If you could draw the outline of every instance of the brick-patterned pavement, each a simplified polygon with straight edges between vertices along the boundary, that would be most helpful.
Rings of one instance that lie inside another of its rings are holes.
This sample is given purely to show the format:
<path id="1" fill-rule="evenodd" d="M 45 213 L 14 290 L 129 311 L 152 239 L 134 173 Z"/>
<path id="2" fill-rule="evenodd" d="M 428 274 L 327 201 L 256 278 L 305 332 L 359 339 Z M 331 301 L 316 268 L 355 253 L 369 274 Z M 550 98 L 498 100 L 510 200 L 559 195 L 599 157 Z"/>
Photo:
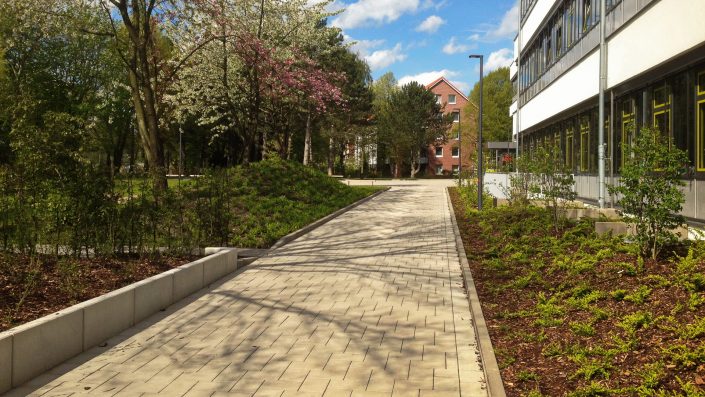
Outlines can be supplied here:
<path id="1" fill-rule="evenodd" d="M 108 341 L 107 346 L 95 348 L 12 392 L 16 395 L 90 395 L 249 396 L 486 396 L 467 299 L 463 287 L 448 204 L 442 182 L 413 182 L 399 185 L 259 260 L 208 291 L 202 292 Z"/>

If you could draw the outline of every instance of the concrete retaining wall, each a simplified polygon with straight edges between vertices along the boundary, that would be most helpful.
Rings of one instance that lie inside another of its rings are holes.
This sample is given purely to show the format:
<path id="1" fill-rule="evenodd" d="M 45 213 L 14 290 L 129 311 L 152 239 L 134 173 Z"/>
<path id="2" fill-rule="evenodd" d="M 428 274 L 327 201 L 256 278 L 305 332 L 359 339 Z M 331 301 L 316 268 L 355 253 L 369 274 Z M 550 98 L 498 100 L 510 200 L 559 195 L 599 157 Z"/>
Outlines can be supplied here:
<path id="1" fill-rule="evenodd" d="M 209 256 L 71 307 L 0 333 L 0 394 L 21 385 L 57 365 L 99 344 L 172 304 L 198 291 L 237 269 L 237 251 L 233 249 L 208 249 Z"/>

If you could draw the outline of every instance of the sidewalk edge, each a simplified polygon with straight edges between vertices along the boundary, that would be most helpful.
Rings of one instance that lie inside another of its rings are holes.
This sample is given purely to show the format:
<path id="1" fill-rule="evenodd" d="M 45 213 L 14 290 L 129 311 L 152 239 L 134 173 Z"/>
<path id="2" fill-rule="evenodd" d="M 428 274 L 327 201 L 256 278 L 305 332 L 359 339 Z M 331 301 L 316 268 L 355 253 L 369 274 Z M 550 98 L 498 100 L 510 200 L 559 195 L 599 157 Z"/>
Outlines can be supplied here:
<path id="1" fill-rule="evenodd" d="M 488 396 L 493 397 L 506 397 L 506 394 L 489 333 L 487 328 L 479 298 L 470 269 L 451 199 L 448 187 L 445 191 L 451 215 L 451 219 L 456 241 L 456 247 L 459 258 L 463 276 L 464 285 L 467 292 L 468 300 L 473 318 L 473 324 L 482 362 L 482 367 L 486 380 Z"/>

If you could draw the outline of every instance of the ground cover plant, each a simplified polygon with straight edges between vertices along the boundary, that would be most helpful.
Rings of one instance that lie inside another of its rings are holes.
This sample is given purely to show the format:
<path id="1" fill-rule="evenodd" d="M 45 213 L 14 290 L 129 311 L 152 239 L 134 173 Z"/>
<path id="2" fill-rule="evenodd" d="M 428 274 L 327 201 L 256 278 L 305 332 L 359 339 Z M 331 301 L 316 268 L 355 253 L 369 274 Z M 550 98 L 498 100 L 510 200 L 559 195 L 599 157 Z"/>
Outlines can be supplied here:
<path id="1" fill-rule="evenodd" d="M 112 184 L 107 179 L 92 183 L 86 179 L 67 183 L 70 189 L 44 183 L 38 188 L 24 186 L 6 172 L 0 180 L 0 254 L 0 330 L 5 329 L 185 263 L 205 246 L 229 246 L 265 249 L 284 236 L 382 188 L 348 186 L 313 169 L 296 163 L 275 159 L 224 170 L 214 170 L 155 195 L 150 178 L 132 178 Z"/>
<path id="2" fill-rule="evenodd" d="M 477 212 L 451 188 L 451 197 L 507 392 L 511 396 L 705 396 L 705 245 L 701 243 L 666 247 L 657 259 L 643 259 L 639 247 L 618 237 L 594 235 L 594 221 L 569 222 L 558 232 L 553 227 L 552 215 L 548 210 L 529 206 L 500 207 Z"/>

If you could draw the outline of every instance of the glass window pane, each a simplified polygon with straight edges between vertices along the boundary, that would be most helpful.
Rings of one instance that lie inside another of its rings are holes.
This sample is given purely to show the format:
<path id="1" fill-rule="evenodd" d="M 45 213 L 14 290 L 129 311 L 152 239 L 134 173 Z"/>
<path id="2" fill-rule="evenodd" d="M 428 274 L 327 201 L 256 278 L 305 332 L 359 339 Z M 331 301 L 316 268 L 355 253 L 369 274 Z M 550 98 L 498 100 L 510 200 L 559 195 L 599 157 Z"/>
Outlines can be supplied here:
<path id="1" fill-rule="evenodd" d="M 705 171 L 705 100 L 703 100 L 698 103 L 697 122 L 697 164 L 698 171 Z"/>

